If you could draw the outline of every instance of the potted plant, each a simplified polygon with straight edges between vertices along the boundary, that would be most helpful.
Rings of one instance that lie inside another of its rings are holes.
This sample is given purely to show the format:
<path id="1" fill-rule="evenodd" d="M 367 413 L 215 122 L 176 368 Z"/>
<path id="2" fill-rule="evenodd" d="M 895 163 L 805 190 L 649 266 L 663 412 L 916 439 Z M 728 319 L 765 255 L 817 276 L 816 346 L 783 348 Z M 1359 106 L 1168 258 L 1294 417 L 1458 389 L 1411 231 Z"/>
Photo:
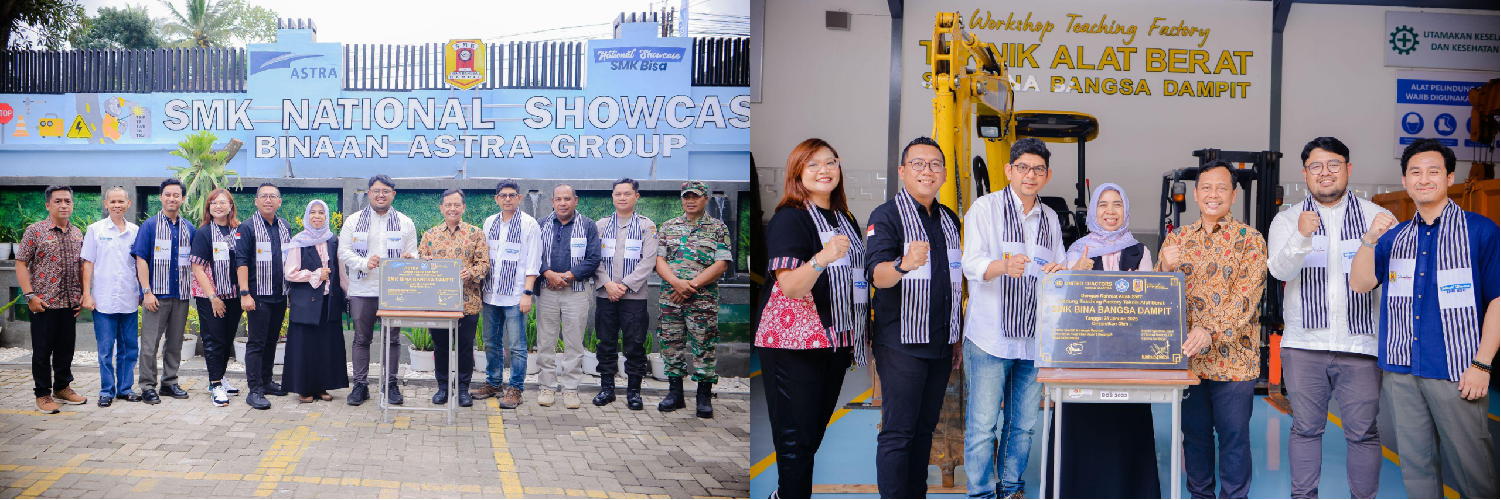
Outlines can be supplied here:
<path id="1" fill-rule="evenodd" d="M 526 331 L 530 353 L 527 359 L 526 375 L 535 375 L 540 372 L 540 366 L 538 366 L 538 353 L 541 347 L 537 345 L 537 340 L 536 309 L 534 304 L 533 310 L 527 314 Z"/>
<path id="2" fill-rule="evenodd" d="M 665 361 L 660 352 L 655 352 L 658 347 L 658 340 L 655 334 L 653 333 L 647 336 L 645 349 L 648 353 L 647 357 L 651 368 L 651 376 L 656 379 L 666 381 L 667 377 L 665 373 Z"/>
<path id="3" fill-rule="evenodd" d="M 19 293 L 14 299 L 4 306 L 0 308 L 0 331 L 3 331 L 3 327 L 5 323 L 5 313 L 21 300 L 22 296 Z"/>
<path id="4" fill-rule="evenodd" d="M 586 329 L 583 341 L 586 352 L 582 354 L 582 369 L 585 374 L 599 376 L 597 354 L 596 350 L 599 343 L 595 330 L 592 326 Z"/>
<path id="5" fill-rule="evenodd" d="M 412 371 L 425 371 L 430 372 L 435 370 L 435 364 L 433 351 L 434 347 L 430 332 L 424 328 L 406 328 L 403 333 L 411 343 L 409 347 L 410 367 Z"/>
<path id="6" fill-rule="evenodd" d="M 187 315 L 187 326 L 183 338 L 183 342 L 181 348 L 181 360 L 186 360 L 191 358 L 196 355 L 200 328 L 200 321 L 195 307 L 189 307 Z"/>
<path id="7" fill-rule="evenodd" d="M 481 316 L 477 322 L 474 345 L 474 367 L 482 373 L 485 371 L 487 361 L 486 352 L 486 346 L 484 341 L 483 328 L 483 319 Z"/>
<path id="8" fill-rule="evenodd" d="M 0 221 L 0 260 L 7 260 L 11 259 L 13 243 L 18 239 L 16 230 L 8 225 L 4 221 Z"/>
<path id="9" fill-rule="evenodd" d="M 285 352 L 286 333 L 288 325 L 288 319 L 284 317 L 281 330 L 278 336 L 273 362 L 276 364 L 283 364 L 284 360 Z M 234 348 L 236 359 L 242 363 L 246 362 L 246 350 L 248 337 L 237 337 L 234 341 Z M 248 331 L 248 313 L 242 313 L 241 322 L 242 327 Z"/>
<path id="10" fill-rule="evenodd" d="M 218 138 L 207 130 L 188 136 L 178 143 L 179 149 L 169 153 L 185 160 L 188 165 L 184 167 L 167 167 L 186 187 L 182 212 L 191 219 L 202 212 L 209 193 L 216 189 L 232 187 L 228 184 L 228 176 L 236 176 L 234 187 L 238 189 L 241 185 L 241 180 L 237 171 L 225 168 L 227 164 L 239 150 L 240 141 L 231 138 L 225 149 L 217 151 L 213 150 L 213 144 Z"/>

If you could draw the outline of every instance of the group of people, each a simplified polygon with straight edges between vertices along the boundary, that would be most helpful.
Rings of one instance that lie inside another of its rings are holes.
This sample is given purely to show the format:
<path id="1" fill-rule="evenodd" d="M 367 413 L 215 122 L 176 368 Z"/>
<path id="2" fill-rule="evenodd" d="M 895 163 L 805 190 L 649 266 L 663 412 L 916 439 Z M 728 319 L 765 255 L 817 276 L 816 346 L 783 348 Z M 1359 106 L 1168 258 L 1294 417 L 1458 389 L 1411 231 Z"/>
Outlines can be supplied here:
<path id="1" fill-rule="evenodd" d="M 499 181 L 494 199 L 500 210 L 478 227 L 464 222 L 465 193 L 454 188 L 442 193 L 439 209 L 445 222 L 418 235 L 412 219 L 393 208 L 396 181 L 380 174 L 368 180 L 368 206 L 350 215 L 336 232 L 330 225 L 334 212 L 324 200 L 313 200 L 304 208 L 300 231 L 276 213 L 282 204 L 280 189 L 270 182 L 258 186 L 251 220 L 239 221 L 233 195 L 223 188 L 208 193 L 198 228 L 182 214 L 185 187 L 173 177 L 160 184 L 161 210 L 138 225 L 127 220 L 132 200 L 124 187 L 112 187 L 103 194 L 107 217 L 81 231 L 68 223 L 74 209 L 72 188 L 52 185 L 44 191 L 49 217 L 26 228 L 17 253 L 17 277 L 31 315 L 36 406 L 42 413 L 58 413 L 61 404 L 87 404 L 71 386 L 76 319 L 82 309 L 92 309 L 101 376 L 98 406 L 108 407 L 117 399 L 159 405 L 162 396 L 188 399 L 178 377 L 190 299 L 198 312 L 212 404 L 226 407 L 238 392 L 224 375 L 242 315 L 246 318 L 246 403 L 256 409 L 270 409 L 268 397 L 296 393 L 301 403 L 333 400 L 329 391 L 353 386 L 345 402 L 357 406 L 371 398 L 368 379 L 380 289 L 382 259 L 452 259 L 460 261 L 464 302 L 457 347 L 460 353 L 472 350 L 480 313 L 485 317 L 486 368 L 484 384 L 470 389 L 473 356 L 458 355 L 458 404 L 468 407 L 475 398 L 498 397 L 501 408 L 516 408 L 522 401 L 527 355 L 526 318 L 536 300 L 540 374 L 538 404 L 551 407 L 560 388 L 564 407 L 578 409 L 585 325 L 593 298 L 602 389 L 592 402 L 600 407 L 614 402 L 618 352 L 625 351 L 628 408 L 643 410 L 639 387 L 649 368 L 645 350 L 649 274 L 661 276 L 659 331 L 670 389 L 657 408 L 665 412 L 687 407 L 682 387 L 690 355 L 698 388 L 695 412 L 700 418 L 711 418 L 717 336 L 718 281 L 732 259 L 727 225 L 706 215 L 708 189 L 702 181 L 685 181 L 680 192 L 684 214 L 658 226 L 634 209 L 640 197 L 638 181 L 623 177 L 613 184 L 614 214 L 597 222 L 575 211 L 578 199 L 573 187 L 562 183 L 553 190 L 552 212 L 540 222 L 519 209 L 521 193 L 516 181 Z M 396 377 L 400 338 L 392 334 L 386 353 L 387 401 L 398 406 L 404 403 Z M 448 355 L 434 356 L 438 386 L 432 404 L 448 404 Z M 345 368 L 343 318 L 347 311 L 354 325 L 352 378 Z M 274 356 L 284 320 L 288 323 L 281 384 L 273 381 Z M 448 352 L 449 332 L 432 330 L 436 350 Z M 507 381 L 502 371 L 508 357 L 512 371 Z M 565 352 L 555 353 L 561 337 Z"/>
<path id="2" fill-rule="evenodd" d="M 875 467 L 882 498 L 920 498 L 926 495 L 930 449 L 950 373 L 963 367 L 966 390 L 964 461 L 970 498 L 1021 498 L 1041 396 L 1037 364 L 1037 279 L 1060 270 L 1183 272 L 1186 333 L 1181 348 L 1198 383 L 1186 390 L 1182 419 L 1187 488 L 1195 498 L 1247 497 L 1252 474 L 1249 425 L 1261 360 L 1260 302 L 1269 274 L 1285 282 L 1283 368 L 1294 420 L 1288 445 L 1292 497 L 1318 497 L 1323 432 L 1331 398 L 1338 399 L 1347 448 L 1348 481 L 1352 497 L 1374 497 L 1383 455 L 1376 425 L 1379 398 L 1387 398 L 1404 485 L 1412 498 L 1442 497 L 1441 463 L 1454 473 L 1454 487 L 1463 497 L 1497 497 L 1495 448 L 1487 428 L 1489 374 L 1498 343 L 1498 224 L 1447 199 L 1456 164 L 1453 152 L 1435 139 L 1416 140 L 1401 156 L 1403 183 L 1419 215 L 1400 224 L 1388 211 L 1346 189 L 1353 169 L 1348 148 L 1334 137 L 1311 140 L 1300 154 L 1310 197 L 1274 218 L 1269 245 L 1258 230 L 1230 214 L 1239 193 L 1232 165 L 1217 159 L 1199 167 L 1193 195 L 1202 217 L 1167 234 L 1156 256 L 1129 232 L 1129 196 L 1116 184 L 1096 187 L 1088 208 L 1088 234 L 1065 249 L 1055 212 L 1037 198 L 1052 176 L 1046 144 L 1032 137 L 1014 142 L 1005 170 L 1008 186 L 974 200 L 963 217 L 936 201 L 949 164 L 937 142 L 921 136 L 903 148 L 898 169 L 902 187 L 861 226 L 848 208 L 838 152 L 822 139 L 797 144 L 787 160 L 784 194 L 767 228 L 768 276 L 756 338 L 776 456 L 778 487 L 771 498 L 808 498 L 815 459 L 848 369 L 873 355 L 883 397 Z M 1073 498 L 1158 498 L 1161 494 L 1149 404 L 1071 404 L 1064 417 L 1061 496 Z"/>

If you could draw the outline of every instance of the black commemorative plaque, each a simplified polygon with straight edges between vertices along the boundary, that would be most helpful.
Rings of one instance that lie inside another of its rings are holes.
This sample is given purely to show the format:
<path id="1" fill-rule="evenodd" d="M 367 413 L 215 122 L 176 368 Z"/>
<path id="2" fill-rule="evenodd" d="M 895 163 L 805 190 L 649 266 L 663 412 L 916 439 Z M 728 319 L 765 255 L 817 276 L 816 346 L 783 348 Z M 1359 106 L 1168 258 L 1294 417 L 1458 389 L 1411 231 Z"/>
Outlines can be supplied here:
<path id="1" fill-rule="evenodd" d="M 1094 271 L 1063 271 L 1043 276 L 1038 283 L 1039 290 L 1037 339 L 1039 367 L 1076 368 L 1187 369 L 1187 359 L 1180 350 L 1185 333 L 1182 285 L 1185 277 L 1180 273 Z"/>
<path id="2" fill-rule="evenodd" d="M 451 259 L 439 260 L 405 259 L 383 259 L 380 264 L 382 275 L 379 300 L 379 308 L 383 310 L 463 311 L 463 292 L 460 277 L 462 266 L 460 261 Z"/>

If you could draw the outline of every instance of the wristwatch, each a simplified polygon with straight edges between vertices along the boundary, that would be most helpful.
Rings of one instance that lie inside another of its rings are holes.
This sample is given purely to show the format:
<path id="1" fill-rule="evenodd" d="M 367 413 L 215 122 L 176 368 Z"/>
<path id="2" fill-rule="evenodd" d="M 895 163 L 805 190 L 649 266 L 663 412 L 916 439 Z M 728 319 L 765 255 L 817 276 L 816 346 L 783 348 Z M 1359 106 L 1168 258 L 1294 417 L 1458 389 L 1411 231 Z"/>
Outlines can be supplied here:
<path id="1" fill-rule="evenodd" d="M 246 290 L 243 289 L 238 292 L 239 297 L 244 297 L 250 295 L 250 291 Z"/>
<path id="2" fill-rule="evenodd" d="M 1362 245 L 1373 249 L 1377 247 L 1377 244 L 1370 243 L 1366 241 L 1365 241 L 1362 237 L 1361 242 Z"/>
<path id="3" fill-rule="evenodd" d="M 901 268 L 901 266 L 903 256 L 898 256 L 893 262 L 894 267 L 898 273 L 905 275 L 910 271 Z"/>
<path id="4" fill-rule="evenodd" d="M 533 291 L 529 289 L 523 291 L 523 295 L 527 296 L 531 296 L 535 294 L 534 293 Z"/>
<path id="5" fill-rule="evenodd" d="M 813 270 L 820 273 L 824 271 L 828 266 L 819 266 L 816 256 L 815 256 L 809 260 L 809 262 Z"/>

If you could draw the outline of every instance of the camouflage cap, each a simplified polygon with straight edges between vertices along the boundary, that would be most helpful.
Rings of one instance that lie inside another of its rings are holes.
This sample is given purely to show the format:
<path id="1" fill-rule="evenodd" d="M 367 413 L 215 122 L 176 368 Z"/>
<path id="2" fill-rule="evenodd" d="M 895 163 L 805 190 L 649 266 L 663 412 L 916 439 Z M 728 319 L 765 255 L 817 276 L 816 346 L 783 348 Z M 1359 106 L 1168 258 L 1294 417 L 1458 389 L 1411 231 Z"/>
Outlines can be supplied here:
<path id="1" fill-rule="evenodd" d="M 705 184 L 701 181 L 687 181 L 682 184 L 680 196 L 690 193 L 694 193 L 700 196 L 708 196 L 708 190 Z"/>

